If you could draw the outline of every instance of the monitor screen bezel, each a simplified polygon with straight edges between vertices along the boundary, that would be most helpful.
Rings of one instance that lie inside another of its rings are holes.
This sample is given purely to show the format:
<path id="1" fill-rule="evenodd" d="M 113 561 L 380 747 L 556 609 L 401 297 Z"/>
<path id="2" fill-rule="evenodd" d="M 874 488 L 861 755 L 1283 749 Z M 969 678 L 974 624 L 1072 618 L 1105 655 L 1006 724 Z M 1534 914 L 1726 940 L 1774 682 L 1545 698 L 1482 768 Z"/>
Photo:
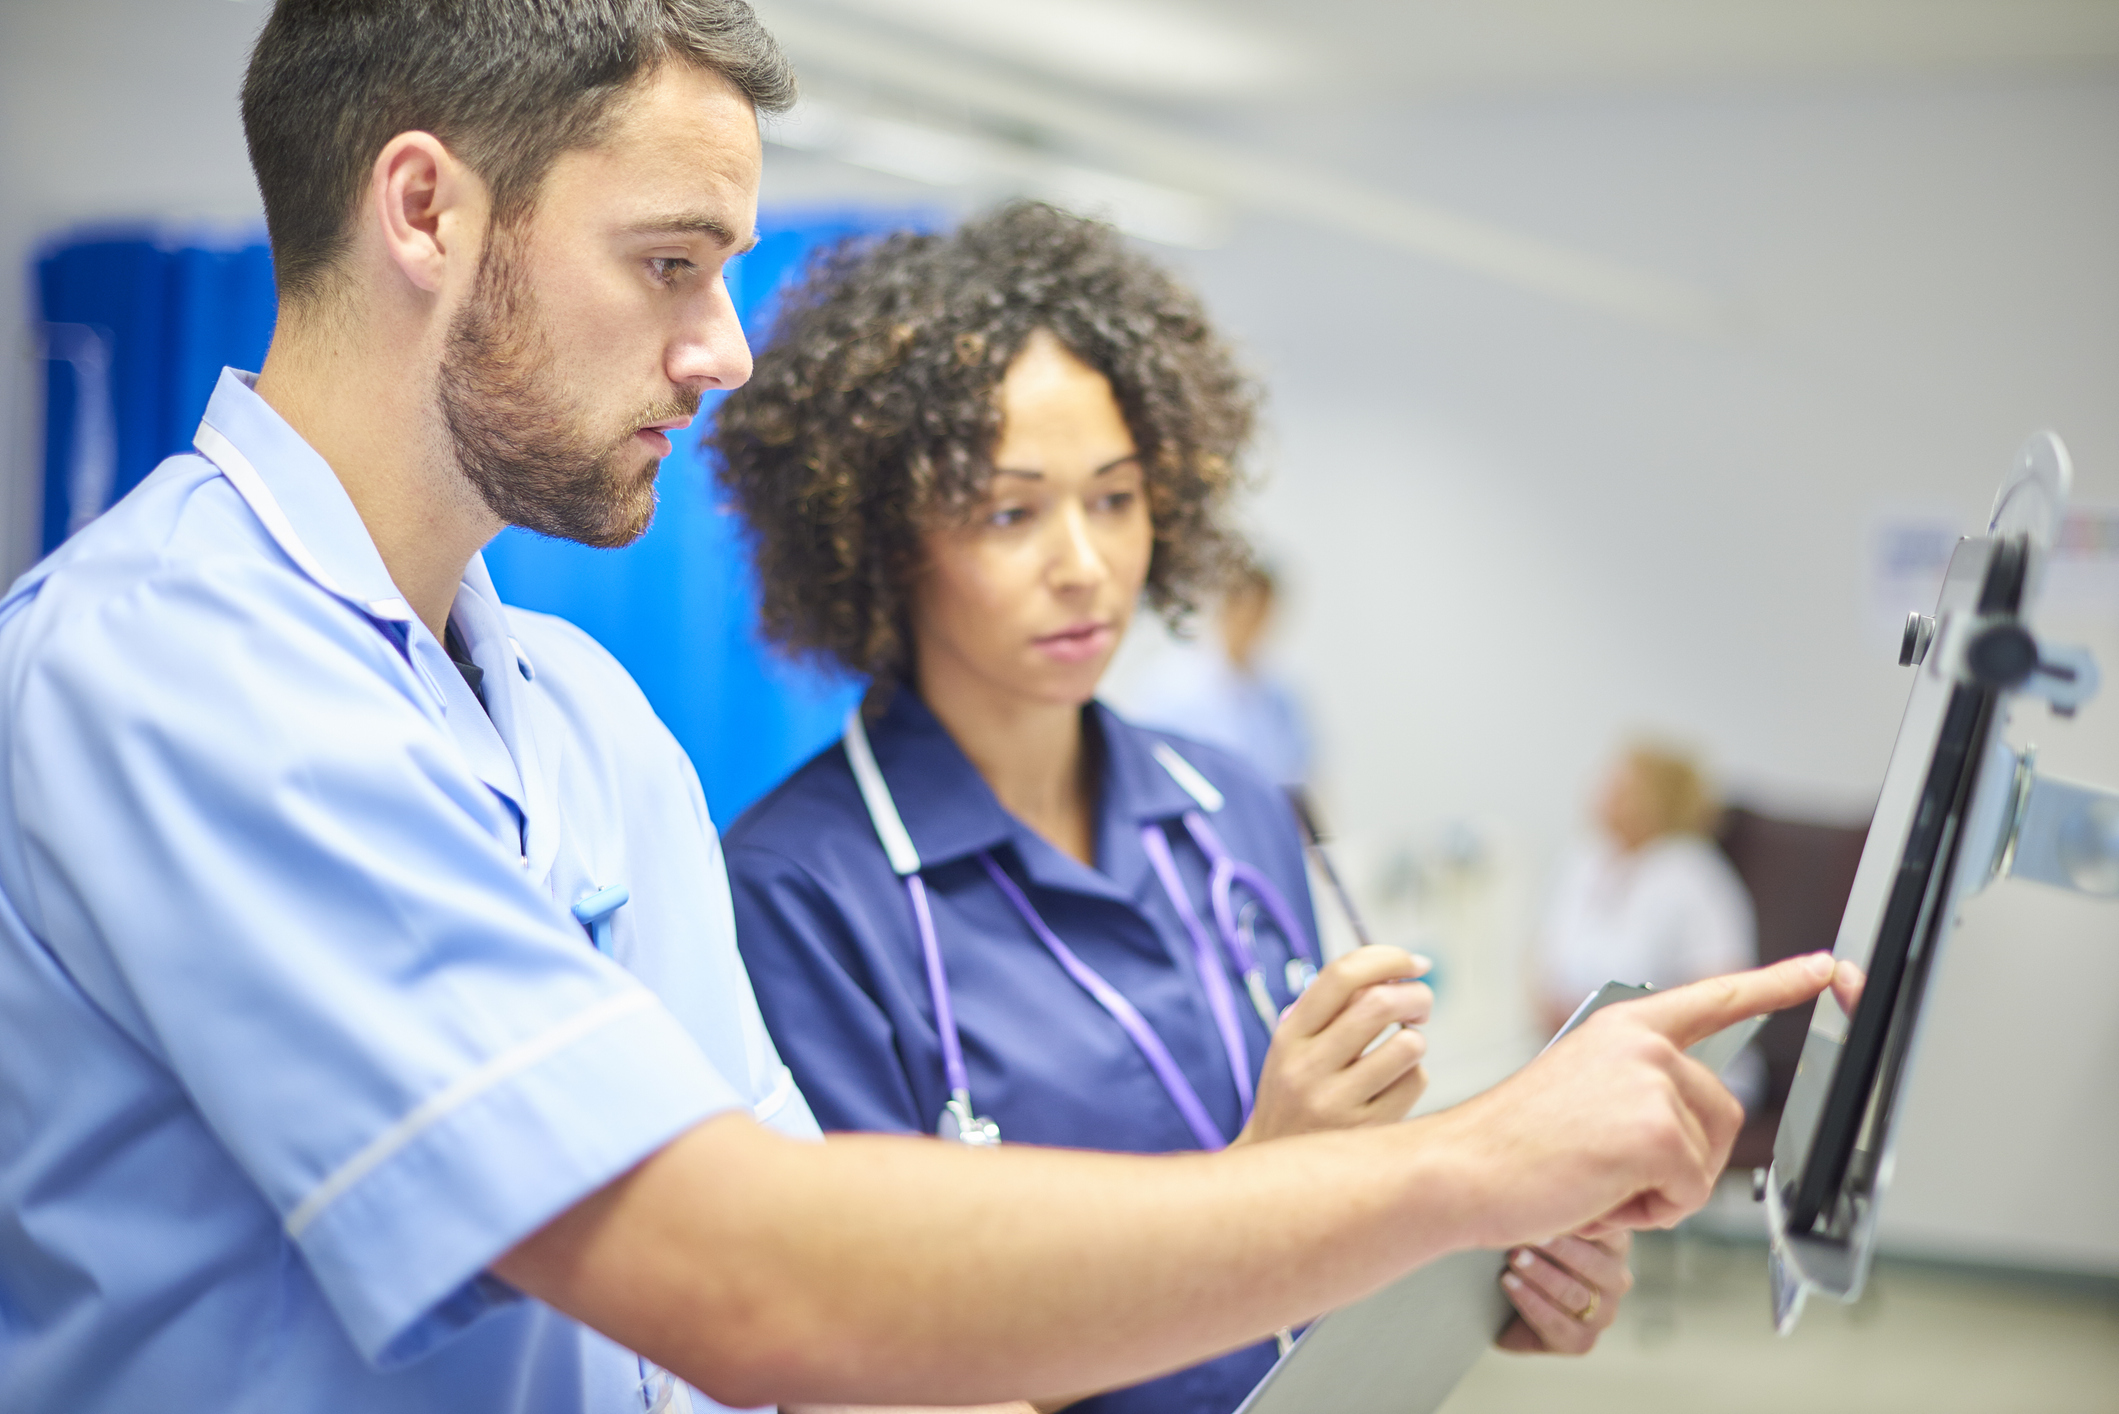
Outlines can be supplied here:
<path id="1" fill-rule="evenodd" d="M 1872 822 L 1861 871 L 1889 856 L 1892 883 L 1863 919 L 1860 877 L 1834 952 L 1863 979 L 1851 1020 L 1833 993 L 1819 999 L 1775 1146 L 1775 1167 L 1788 1234 L 1846 1244 L 1880 1185 L 1898 1098 L 1932 968 L 1951 921 L 1972 793 L 2001 717 L 1998 692 L 1970 681 L 1917 685 L 1888 768 L 1882 802 L 1910 799 L 1910 810 Z M 2016 617 L 2021 612 L 2033 553 L 2027 536 L 2013 535 L 1960 540 L 1937 606 L 1937 616 Z M 1922 686 L 1948 695 L 1930 731 L 1916 720 Z M 1977 595 L 1967 598 L 1960 558 L 1979 560 Z M 1920 772 L 1917 792 L 1892 791 L 1895 777 Z"/>

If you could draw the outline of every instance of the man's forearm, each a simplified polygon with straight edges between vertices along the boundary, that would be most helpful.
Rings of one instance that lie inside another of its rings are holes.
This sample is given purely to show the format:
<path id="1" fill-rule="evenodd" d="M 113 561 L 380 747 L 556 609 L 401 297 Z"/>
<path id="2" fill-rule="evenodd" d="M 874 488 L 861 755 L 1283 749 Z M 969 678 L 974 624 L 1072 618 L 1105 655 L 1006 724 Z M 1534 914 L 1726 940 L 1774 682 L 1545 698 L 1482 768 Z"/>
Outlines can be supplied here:
<path id="1" fill-rule="evenodd" d="M 1469 1240 L 1471 1200 L 1450 1170 L 1453 1146 L 1418 1143 L 1421 1124 L 1263 1145 L 1242 1153 L 1144 1159 L 1019 1148 L 980 1152 L 923 1140 L 845 1135 L 819 1147 L 782 1140 L 738 1117 L 701 1125 L 497 1268 L 533 1293 L 564 1285 L 567 1309 L 730 1403 L 817 1400 L 958 1402 L 1058 1395 L 1128 1383 L 1249 1342 L 1383 1284 L 1398 1273 Z"/>
<path id="2" fill-rule="evenodd" d="M 1141 1158 L 1016 1148 L 972 1150 L 931 1140 L 857 1136 L 815 1146 L 784 1139 L 735 1114 L 705 1122 L 529 1238 L 493 1266 L 499 1275 L 730 1402 L 961 1403 L 1056 1396 L 1124 1384 L 1195 1361 L 1356 1298 L 1444 1251 L 1672 1224 L 1706 1202 L 1743 1119 L 1741 1106 L 1684 1048 L 1732 1022 L 1812 999 L 1833 975 L 1830 958 L 1803 958 L 1604 1009 L 1501 1086 L 1451 1110 L 1403 1125 L 1279 1140 L 1220 1154 Z"/>

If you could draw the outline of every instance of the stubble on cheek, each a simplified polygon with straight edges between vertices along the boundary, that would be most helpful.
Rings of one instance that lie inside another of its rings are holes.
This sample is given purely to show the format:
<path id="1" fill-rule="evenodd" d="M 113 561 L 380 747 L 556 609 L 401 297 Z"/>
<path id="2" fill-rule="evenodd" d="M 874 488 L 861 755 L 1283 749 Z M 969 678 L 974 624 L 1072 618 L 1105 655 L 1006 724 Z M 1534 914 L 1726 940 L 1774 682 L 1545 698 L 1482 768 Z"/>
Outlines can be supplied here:
<path id="1" fill-rule="evenodd" d="M 503 232 L 486 253 L 472 297 L 451 323 L 436 390 L 458 468 L 488 508 L 502 521 L 553 537 L 604 548 L 628 546 L 646 531 L 655 513 L 657 459 L 636 463 L 641 450 L 633 432 L 642 425 L 692 413 L 699 402 L 696 393 L 646 411 L 619 431 L 598 433 L 560 383 L 553 344 L 541 321 L 528 283 L 520 276 L 515 240 Z"/>

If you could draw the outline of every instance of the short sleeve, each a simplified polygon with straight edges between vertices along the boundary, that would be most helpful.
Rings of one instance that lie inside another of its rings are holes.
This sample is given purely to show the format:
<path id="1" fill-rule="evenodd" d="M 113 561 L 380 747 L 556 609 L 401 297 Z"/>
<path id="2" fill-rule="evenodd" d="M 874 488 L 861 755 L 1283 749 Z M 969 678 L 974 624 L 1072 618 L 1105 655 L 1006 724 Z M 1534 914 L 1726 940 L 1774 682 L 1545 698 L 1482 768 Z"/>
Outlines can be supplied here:
<path id="1" fill-rule="evenodd" d="M 171 1073 L 201 1119 L 277 1215 L 358 1349 L 384 1365 L 419 1354 L 510 1294 L 482 1271 L 515 1243 L 700 1120 L 744 1101 L 652 993 L 595 950 L 522 865 L 508 808 L 469 771 L 434 701 L 384 630 L 293 574 L 235 557 L 150 577 L 43 626 L 8 684 L 5 782 L 22 848 L 0 868 L 31 929 L 110 1019 Z"/>
<path id="2" fill-rule="evenodd" d="M 881 920 L 855 918 L 858 911 L 797 863 L 763 847 L 731 844 L 727 853 L 738 943 L 771 1037 L 822 1127 L 828 1131 L 927 1132 L 930 1126 L 920 1117 L 891 1015 L 879 999 L 873 964 L 861 941 L 891 936 L 888 930 L 867 931 Z"/>

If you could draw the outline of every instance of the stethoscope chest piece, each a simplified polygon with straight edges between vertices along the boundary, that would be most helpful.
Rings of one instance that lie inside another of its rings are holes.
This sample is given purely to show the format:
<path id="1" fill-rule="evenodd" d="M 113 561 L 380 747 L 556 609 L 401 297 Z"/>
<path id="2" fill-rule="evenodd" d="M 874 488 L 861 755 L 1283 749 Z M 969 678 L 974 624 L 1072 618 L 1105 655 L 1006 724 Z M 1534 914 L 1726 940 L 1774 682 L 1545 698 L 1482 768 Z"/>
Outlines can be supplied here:
<path id="1" fill-rule="evenodd" d="M 936 1132 L 941 1139 L 977 1147 L 991 1147 L 1001 1143 L 1000 1129 L 995 1121 L 974 1115 L 967 1092 L 958 1091 L 946 1104 L 938 1120 Z"/>

